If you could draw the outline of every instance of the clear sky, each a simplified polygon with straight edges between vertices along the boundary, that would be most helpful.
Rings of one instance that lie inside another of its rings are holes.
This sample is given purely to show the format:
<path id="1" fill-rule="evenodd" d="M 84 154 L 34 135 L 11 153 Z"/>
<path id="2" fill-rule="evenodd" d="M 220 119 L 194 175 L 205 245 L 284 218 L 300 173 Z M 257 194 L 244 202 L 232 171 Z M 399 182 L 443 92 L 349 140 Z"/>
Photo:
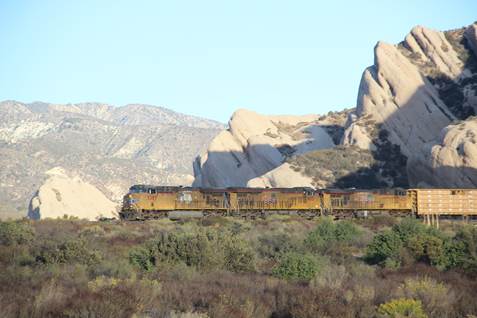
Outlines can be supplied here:
<path id="1" fill-rule="evenodd" d="M 477 0 L 427 1 L 421 0 L 342 1 L 216 0 L 123 1 L 77 0 L 39 1 L 0 0 L 0 99 L 13 99 L 25 102 L 40 101 L 59 103 L 94 101 L 118 105 L 130 103 L 144 103 L 163 106 L 178 111 L 226 122 L 236 108 L 248 108 L 262 113 L 279 114 L 323 113 L 354 106 L 361 74 L 364 68 L 373 63 L 373 47 L 378 40 L 394 43 L 401 41 L 413 26 L 418 24 L 441 30 L 461 27 L 477 20 Z"/>

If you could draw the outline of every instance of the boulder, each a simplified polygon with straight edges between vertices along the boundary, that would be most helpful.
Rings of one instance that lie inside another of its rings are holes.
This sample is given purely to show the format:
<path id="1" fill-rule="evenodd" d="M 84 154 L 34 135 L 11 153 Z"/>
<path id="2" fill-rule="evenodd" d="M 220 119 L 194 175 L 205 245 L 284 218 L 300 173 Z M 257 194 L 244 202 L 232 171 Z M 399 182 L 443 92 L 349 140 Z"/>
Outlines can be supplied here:
<path id="1" fill-rule="evenodd" d="M 116 215 L 117 205 L 111 201 L 100 191 L 95 187 L 76 176 L 70 176 L 60 167 L 56 167 L 46 172 L 48 177 L 38 190 L 30 202 L 28 216 L 33 219 L 56 218 L 66 215 L 90 220 L 94 220 L 100 217 L 113 217 Z"/>

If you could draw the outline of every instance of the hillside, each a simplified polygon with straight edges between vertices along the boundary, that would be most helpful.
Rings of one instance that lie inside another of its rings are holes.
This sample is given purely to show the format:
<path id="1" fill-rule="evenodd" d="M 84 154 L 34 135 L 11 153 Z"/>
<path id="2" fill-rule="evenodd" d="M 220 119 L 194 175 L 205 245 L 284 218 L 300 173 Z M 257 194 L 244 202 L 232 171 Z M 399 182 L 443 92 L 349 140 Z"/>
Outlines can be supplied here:
<path id="1" fill-rule="evenodd" d="M 191 162 L 196 155 L 205 149 L 207 144 L 223 126 L 219 123 L 209 120 L 177 113 L 167 109 L 148 105 L 128 105 L 120 107 L 95 103 L 61 105 L 42 103 L 27 104 L 13 101 L 0 102 L 0 195 L 0 215 L 26 215 L 30 200 L 50 176 L 45 173 L 54 168 L 62 169 L 64 176 L 72 180 L 78 178 L 96 188 L 109 200 L 117 203 L 130 185 L 136 183 L 167 184 L 189 184 L 193 181 Z"/>

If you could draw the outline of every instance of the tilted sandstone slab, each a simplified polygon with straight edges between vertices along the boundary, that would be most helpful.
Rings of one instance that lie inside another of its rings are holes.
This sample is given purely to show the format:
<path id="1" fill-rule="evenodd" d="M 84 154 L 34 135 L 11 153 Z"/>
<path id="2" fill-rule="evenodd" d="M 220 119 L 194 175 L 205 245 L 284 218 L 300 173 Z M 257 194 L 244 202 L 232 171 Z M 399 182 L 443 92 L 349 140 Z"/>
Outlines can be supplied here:
<path id="1" fill-rule="evenodd" d="M 343 144 L 352 144 L 369 149 L 369 142 L 360 142 L 362 138 L 371 140 L 376 137 L 371 134 L 371 128 L 378 125 L 390 132 L 389 140 L 400 146 L 403 153 L 407 156 L 421 152 L 423 145 L 436 139 L 441 129 L 450 123 L 455 118 L 440 99 L 437 91 L 434 87 L 405 56 L 403 56 L 395 46 L 379 42 L 375 48 L 375 65 L 365 70 L 362 77 L 359 90 L 357 104 L 357 112 L 358 118 L 347 127 Z M 367 129 L 368 137 L 363 137 Z M 354 125 L 362 125 L 359 129 Z"/>
<path id="2" fill-rule="evenodd" d="M 250 180 L 264 175 L 283 164 L 284 160 L 289 156 L 314 150 L 334 147 L 334 142 L 325 129 L 321 127 L 317 115 L 293 116 L 273 116 L 261 115 L 252 111 L 241 109 L 235 112 L 229 122 L 229 129 L 221 132 L 210 144 L 206 153 L 198 157 L 194 163 L 195 185 L 206 187 L 246 186 Z"/>

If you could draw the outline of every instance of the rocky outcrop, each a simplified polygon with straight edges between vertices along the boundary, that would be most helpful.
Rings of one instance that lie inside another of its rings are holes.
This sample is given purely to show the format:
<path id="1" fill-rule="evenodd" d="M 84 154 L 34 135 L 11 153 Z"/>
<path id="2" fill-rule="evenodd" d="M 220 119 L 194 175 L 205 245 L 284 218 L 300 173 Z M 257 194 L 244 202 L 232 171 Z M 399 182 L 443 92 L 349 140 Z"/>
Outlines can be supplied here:
<path id="1" fill-rule="evenodd" d="M 394 45 L 378 42 L 374 50 L 374 64 L 363 72 L 359 87 L 356 111 L 347 113 L 346 123 L 325 125 L 321 120 L 303 123 L 307 129 L 314 128 L 327 132 L 340 147 L 332 149 L 331 144 L 299 149 L 310 142 L 300 137 L 298 143 L 289 138 L 299 130 L 296 124 L 280 125 L 291 127 L 292 133 L 283 134 L 276 121 L 266 116 L 241 111 L 234 115 L 230 123 L 230 129 L 221 133 L 210 145 L 207 154 L 198 159 L 195 164 L 196 184 L 211 186 L 247 185 L 252 186 L 284 186 L 311 185 L 318 187 L 403 187 L 423 185 L 430 186 L 475 187 L 476 160 L 473 139 L 475 125 L 472 116 L 477 113 L 477 23 L 465 28 L 441 32 L 418 26 L 414 27 L 401 43 Z M 323 140 L 328 138 L 316 136 L 310 139 Z M 457 126 L 459 120 L 465 121 Z"/>
<path id="2" fill-rule="evenodd" d="M 36 102 L 29 104 L 12 101 L 0 102 L 0 203 L 0 218 L 6 215 L 11 216 L 15 213 L 20 217 L 26 216 L 29 201 L 46 179 L 45 171 L 60 166 L 100 190 L 110 200 L 118 203 L 131 184 L 139 183 L 154 184 L 190 185 L 193 180 L 192 162 L 195 157 L 206 149 L 208 143 L 225 126 L 217 122 L 177 113 L 159 107 L 143 105 L 130 105 L 118 107 L 103 104 L 91 103 L 61 105 Z"/>
<path id="3" fill-rule="evenodd" d="M 449 124 L 455 118 L 440 99 L 437 89 L 419 72 L 418 68 L 414 65 L 394 46 L 380 42 L 375 46 L 375 65 L 365 70 L 362 77 L 357 100 L 357 119 L 348 126 L 345 133 L 347 138 L 343 140 L 345 145 L 349 143 L 365 148 L 369 148 L 366 141 L 362 146 L 362 139 L 373 141 L 377 137 L 372 135 L 372 129 L 379 125 L 381 129 L 385 129 L 390 132 L 390 140 L 401 147 L 403 154 L 408 156 L 416 153 L 420 153 L 424 144 L 434 141 L 442 128 Z M 368 138 L 363 136 L 366 129 Z"/>
<path id="4" fill-rule="evenodd" d="M 56 218 L 66 216 L 72 216 L 90 220 L 95 220 L 100 217 L 115 217 L 117 205 L 106 197 L 102 192 L 92 185 L 84 181 L 78 176 L 71 177 L 60 167 L 56 167 L 46 172 L 47 178 L 30 202 L 28 216 L 33 219 Z"/>
<path id="5" fill-rule="evenodd" d="M 283 163 L 276 168 L 272 170 L 261 176 L 252 179 L 247 182 L 247 187 L 257 187 L 261 188 L 270 187 L 313 187 L 314 183 L 312 178 L 305 175 L 299 171 L 293 170 L 289 163 Z"/>
<path id="6" fill-rule="evenodd" d="M 473 188 L 477 186 L 477 118 L 474 117 L 462 122 L 452 125 L 450 125 L 443 129 L 438 143 L 432 146 L 424 158 L 415 158 L 411 164 L 419 168 L 411 170 L 418 172 L 410 176 L 412 183 L 421 186 L 436 186 L 453 188 L 456 187 Z"/>
<path id="7" fill-rule="evenodd" d="M 249 110 L 242 109 L 235 112 L 229 122 L 229 128 L 221 132 L 209 145 L 207 152 L 197 158 L 194 164 L 194 170 L 195 178 L 194 185 L 208 187 L 251 186 L 288 186 L 309 185 L 309 179 L 304 178 L 297 182 L 296 175 L 286 166 L 282 166 L 285 160 L 293 155 L 297 155 L 320 149 L 334 148 L 333 136 L 340 133 L 339 129 L 344 123 L 345 114 L 334 119 L 317 115 L 297 116 L 273 116 L 261 115 Z"/>
<path id="8" fill-rule="evenodd" d="M 476 24 L 467 28 L 442 32 L 435 31 L 419 26 L 412 29 L 403 42 L 397 45 L 392 45 L 380 42 L 375 46 L 375 64 L 364 71 L 359 89 L 356 113 L 348 122 L 342 142 L 345 145 L 355 145 L 364 149 L 374 149 L 375 156 L 383 153 L 382 142 L 378 136 L 380 132 L 385 131 L 389 142 L 398 146 L 402 155 L 408 158 L 406 167 L 411 186 L 422 184 L 429 186 L 470 186 L 469 178 L 464 177 L 473 167 L 472 148 L 467 144 L 468 153 L 452 150 L 449 144 L 458 143 L 463 137 L 455 132 L 456 128 L 453 124 L 459 119 L 464 120 L 475 114 L 477 107 L 477 60 L 472 50 L 476 42 Z M 438 180 L 445 176 L 446 180 Z"/>

